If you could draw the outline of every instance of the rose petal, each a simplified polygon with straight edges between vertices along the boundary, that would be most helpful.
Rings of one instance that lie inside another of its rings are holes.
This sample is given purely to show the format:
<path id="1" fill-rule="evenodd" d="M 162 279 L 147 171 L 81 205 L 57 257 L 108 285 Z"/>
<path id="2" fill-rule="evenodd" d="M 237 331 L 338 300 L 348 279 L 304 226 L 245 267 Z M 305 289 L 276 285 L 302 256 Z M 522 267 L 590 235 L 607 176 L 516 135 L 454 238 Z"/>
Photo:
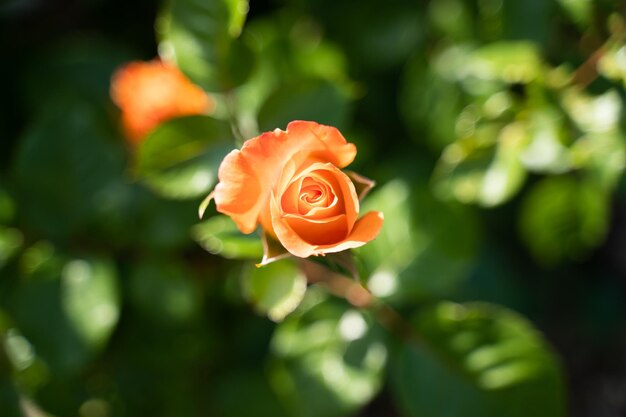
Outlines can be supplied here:
<path id="1" fill-rule="evenodd" d="M 305 121 L 296 121 L 289 123 L 286 131 L 277 130 L 265 133 L 246 142 L 241 150 L 236 150 L 227 156 L 220 167 L 218 175 L 220 181 L 215 190 L 215 199 L 217 210 L 231 217 L 242 232 L 249 233 L 253 231 L 273 189 L 279 181 L 282 173 L 291 160 L 292 164 L 312 158 L 331 163 L 341 168 L 351 163 L 356 154 L 355 146 L 347 142 L 336 128 Z"/>
<path id="2" fill-rule="evenodd" d="M 349 236 L 344 241 L 334 245 L 318 246 L 315 254 L 330 253 L 340 252 L 345 250 L 359 247 L 376 238 L 379 233 L 384 221 L 384 217 L 382 212 L 371 211 L 367 213 L 356 222 Z"/>
<path id="3" fill-rule="evenodd" d="M 214 198 L 217 210 L 222 213 L 230 216 L 243 233 L 250 233 L 254 231 L 256 227 L 258 214 L 262 202 L 259 198 L 262 192 L 262 187 L 255 175 L 255 171 L 251 167 L 246 159 L 242 157 L 240 151 L 234 150 L 227 155 L 222 162 L 219 169 L 218 174 L 220 181 L 214 189 Z"/>
<path id="4" fill-rule="evenodd" d="M 284 220 L 299 237 L 308 243 L 316 245 L 325 245 L 340 242 L 346 237 L 349 229 L 347 223 L 345 214 L 319 220 L 311 219 L 304 216 L 290 215 L 283 216 Z"/>

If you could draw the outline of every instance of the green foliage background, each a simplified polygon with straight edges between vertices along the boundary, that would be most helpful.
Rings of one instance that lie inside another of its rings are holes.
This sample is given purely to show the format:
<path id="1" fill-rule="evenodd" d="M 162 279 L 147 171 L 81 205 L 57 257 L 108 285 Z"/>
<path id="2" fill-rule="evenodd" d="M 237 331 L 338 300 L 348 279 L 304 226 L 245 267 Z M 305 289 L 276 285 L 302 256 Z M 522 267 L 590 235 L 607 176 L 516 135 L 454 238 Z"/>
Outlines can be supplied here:
<path id="1" fill-rule="evenodd" d="M 626 33 L 623 2 L 608 0 L 334 0 L 185 0 L 157 1 L 63 0 L 47 1 L 5 0 L 0 3 L 3 93 L 0 107 L 0 416 L 78 416 L 82 417 L 311 416 L 496 417 L 620 416 L 626 413 L 625 323 L 626 277 L 624 83 L 626 79 Z M 351 169 L 378 182 L 361 209 L 385 212 L 385 226 L 377 240 L 354 252 L 361 282 L 378 300 L 371 306 L 360 309 L 307 279 L 291 259 L 255 269 L 263 251 L 258 235 L 242 236 L 228 219 L 209 208 L 203 221 L 197 219 L 198 206 L 214 185 L 219 161 L 231 149 L 260 132 L 282 127 L 295 118 L 337 126 L 360 151 Z M 162 124 L 134 151 L 127 146 L 119 127 L 119 111 L 109 99 L 110 76 L 118 66 L 131 60 L 149 60 L 158 55 L 172 62 L 215 97 L 215 114 L 182 118 Z"/>

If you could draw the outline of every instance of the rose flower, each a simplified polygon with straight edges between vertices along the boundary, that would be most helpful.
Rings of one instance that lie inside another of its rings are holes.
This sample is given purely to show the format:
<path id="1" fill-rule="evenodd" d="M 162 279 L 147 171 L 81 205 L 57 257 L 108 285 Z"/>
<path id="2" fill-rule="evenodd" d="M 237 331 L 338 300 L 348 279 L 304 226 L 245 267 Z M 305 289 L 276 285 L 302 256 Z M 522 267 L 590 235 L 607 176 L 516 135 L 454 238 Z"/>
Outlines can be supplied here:
<path id="1" fill-rule="evenodd" d="M 249 234 L 260 224 L 263 230 L 266 244 L 263 263 L 268 263 L 274 255 L 268 252 L 268 239 L 278 241 L 289 253 L 302 258 L 347 250 L 361 246 L 376 237 L 383 223 L 383 215 L 379 212 L 368 212 L 359 219 L 359 197 L 373 186 L 373 182 L 355 174 L 347 174 L 340 170 L 350 164 L 356 156 L 356 147 L 348 142 L 336 128 L 305 121 L 295 121 L 288 124 L 286 131 L 277 129 L 246 141 L 241 149 L 230 152 L 221 163 L 218 174 L 219 182 L 207 200 L 214 199 L 218 211 L 231 217 L 241 232 Z"/>
<path id="2" fill-rule="evenodd" d="M 131 62 L 122 66 L 114 73 L 111 83 L 111 97 L 115 104 L 121 109 L 122 125 L 125 134 L 130 141 L 137 144 L 154 128 L 161 123 L 169 119 L 189 115 L 202 114 L 212 110 L 214 103 L 202 89 L 190 81 L 178 68 L 156 59 L 148 62 Z"/>

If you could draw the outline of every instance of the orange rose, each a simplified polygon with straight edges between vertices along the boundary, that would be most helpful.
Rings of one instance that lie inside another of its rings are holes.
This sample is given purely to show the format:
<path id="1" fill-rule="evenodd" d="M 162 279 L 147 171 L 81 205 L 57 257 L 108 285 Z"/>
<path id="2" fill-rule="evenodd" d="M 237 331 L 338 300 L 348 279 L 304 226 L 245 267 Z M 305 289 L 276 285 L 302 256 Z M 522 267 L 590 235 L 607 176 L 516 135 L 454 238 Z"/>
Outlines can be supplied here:
<path id="1" fill-rule="evenodd" d="M 219 182 L 212 194 L 218 211 L 231 217 L 242 232 L 247 234 L 253 232 L 260 223 L 266 234 L 279 241 L 286 250 L 295 256 L 302 257 L 337 252 L 361 246 L 376 237 L 383 223 L 383 215 L 379 212 L 369 212 L 359 219 L 359 196 L 356 188 L 366 191 L 373 186 L 372 182 L 355 174 L 348 175 L 340 170 L 352 162 L 356 155 L 356 146 L 347 142 L 336 128 L 305 121 L 294 121 L 289 124 L 286 131 L 278 130 L 268 132 L 247 141 L 240 150 L 235 150 L 226 156 L 219 169 Z M 267 244 L 264 262 L 268 260 Z"/>
<path id="2" fill-rule="evenodd" d="M 166 120 L 177 117 L 205 113 L 213 108 L 213 102 L 202 89 L 194 84 L 179 70 L 175 67 L 162 62 L 158 59 L 148 62 L 130 62 L 119 68 L 112 77 L 111 88 L 111 97 L 122 112 L 122 123 L 125 134 L 135 144 L 139 142 L 155 127 Z"/>

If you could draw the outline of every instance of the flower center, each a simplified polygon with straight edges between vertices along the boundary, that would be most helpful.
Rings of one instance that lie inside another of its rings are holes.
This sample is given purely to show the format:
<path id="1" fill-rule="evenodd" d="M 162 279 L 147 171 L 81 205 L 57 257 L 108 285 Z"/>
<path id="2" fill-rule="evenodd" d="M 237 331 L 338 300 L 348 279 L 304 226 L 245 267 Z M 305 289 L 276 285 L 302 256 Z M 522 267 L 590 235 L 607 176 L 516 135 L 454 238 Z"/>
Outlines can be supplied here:
<path id="1" fill-rule="evenodd" d="M 336 198 L 331 186 L 324 181 L 314 177 L 306 177 L 302 182 L 299 193 L 298 212 L 303 215 L 309 214 L 313 210 L 316 208 L 325 208 L 332 204 Z"/>

